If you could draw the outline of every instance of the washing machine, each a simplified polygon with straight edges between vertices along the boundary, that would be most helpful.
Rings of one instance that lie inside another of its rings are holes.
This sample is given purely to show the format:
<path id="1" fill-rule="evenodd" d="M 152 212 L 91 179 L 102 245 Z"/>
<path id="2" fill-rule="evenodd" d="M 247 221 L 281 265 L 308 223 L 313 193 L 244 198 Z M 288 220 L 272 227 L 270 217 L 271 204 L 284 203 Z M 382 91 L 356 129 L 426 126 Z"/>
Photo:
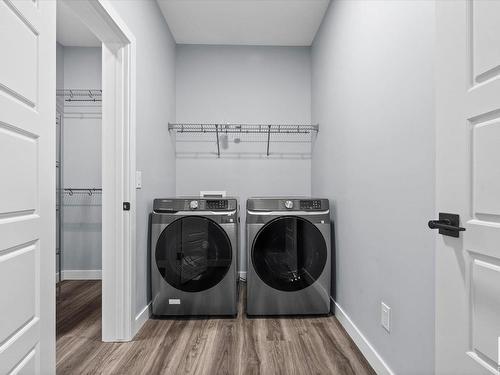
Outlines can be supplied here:
<path id="1" fill-rule="evenodd" d="M 327 199 L 306 198 L 283 198 L 252 198 L 247 200 L 246 224 L 247 242 L 247 315 L 301 315 L 330 314 L 331 252 L 331 236 L 329 202 Z"/>
<path id="2" fill-rule="evenodd" d="M 151 216 L 151 273 L 152 315 L 157 316 L 229 315 L 237 316 L 238 282 L 237 268 L 238 262 L 238 200 L 234 198 L 184 198 L 155 199 Z"/>

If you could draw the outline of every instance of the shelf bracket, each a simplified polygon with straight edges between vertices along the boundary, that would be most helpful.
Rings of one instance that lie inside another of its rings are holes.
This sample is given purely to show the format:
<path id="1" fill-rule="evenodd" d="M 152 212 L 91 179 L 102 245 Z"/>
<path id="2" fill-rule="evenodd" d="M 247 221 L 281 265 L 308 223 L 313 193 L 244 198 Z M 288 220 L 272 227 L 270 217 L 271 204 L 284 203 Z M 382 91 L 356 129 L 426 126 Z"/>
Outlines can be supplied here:
<path id="1" fill-rule="evenodd" d="M 218 124 L 215 124 L 216 134 L 217 146 L 217 150 L 218 158 L 220 158 L 220 150 L 219 135 Z"/>
<path id="2" fill-rule="evenodd" d="M 268 129 L 267 146 L 267 156 L 269 156 L 270 142 L 271 126 L 272 125 L 268 125 Z"/>

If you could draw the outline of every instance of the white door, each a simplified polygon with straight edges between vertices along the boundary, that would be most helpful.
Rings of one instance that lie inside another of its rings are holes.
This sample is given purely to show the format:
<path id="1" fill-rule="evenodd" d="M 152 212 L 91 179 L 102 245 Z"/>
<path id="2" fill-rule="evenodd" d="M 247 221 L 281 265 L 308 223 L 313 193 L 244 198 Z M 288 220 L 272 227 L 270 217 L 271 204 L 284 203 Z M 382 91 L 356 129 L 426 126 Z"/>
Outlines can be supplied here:
<path id="1" fill-rule="evenodd" d="M 460 225 L 466 229 L 458 238 L 437 234 L 436 252 L 436 374 L 498 374 L 500 323 L 500 0 L 452 1 L 437 1 L 436 121 L 437 131 L 437 198 L 436 207 L 438 212 L 460 214 Z"/>
<path id="2" fill-rule="evenodd" d="M 0 0 L 0 374 L 55 374 L 55 122 L 55 1 Z"/>

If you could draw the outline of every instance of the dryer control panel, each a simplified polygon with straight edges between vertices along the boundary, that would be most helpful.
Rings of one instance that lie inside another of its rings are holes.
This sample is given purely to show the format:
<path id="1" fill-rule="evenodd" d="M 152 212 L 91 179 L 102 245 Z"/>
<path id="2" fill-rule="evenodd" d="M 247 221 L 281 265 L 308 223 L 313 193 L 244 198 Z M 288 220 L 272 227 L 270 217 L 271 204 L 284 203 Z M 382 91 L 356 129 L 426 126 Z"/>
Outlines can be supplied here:
<path id="1" fill-rule="evenodd" d="M 300 200 L 300 209 L 303 210 L 320 210 L 322 207 L 321 200 Z"/>
<path id="2" fill-rule="evenodd" d="M 249 198 L 247 201 L 247 209 L 253 211 L 262 211 L 266 212 L 273 211 L 325 211 L 329 209 L 329 204 L 328 199 L 314 198 L 305 197 L 293 198 L 295 197 L 288 198 L 276 197 L 278 198 L 270 197 L 266 197 L 262 198 Z"/>
<path id="3" fill-rule="evenodd" d="M 328 203 L 321 199 L 290 199 L 286 200 L 279 200 L 279 209 L 283 209 L 287 211 L 307 211 L 324 210 L 328 209 Z"/>

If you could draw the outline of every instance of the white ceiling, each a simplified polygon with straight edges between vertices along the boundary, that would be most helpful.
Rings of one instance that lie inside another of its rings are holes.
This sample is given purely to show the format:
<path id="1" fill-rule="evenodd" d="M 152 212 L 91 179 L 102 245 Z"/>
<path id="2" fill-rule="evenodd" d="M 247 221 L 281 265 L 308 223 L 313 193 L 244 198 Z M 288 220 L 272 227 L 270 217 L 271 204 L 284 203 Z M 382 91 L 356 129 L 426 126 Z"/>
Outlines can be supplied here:
<path id="1" fill-rule="evenodd" d="M 100 47 L 101 43 L 95 36 L 63 2 L 57 0 L 57 41 L 64 46 L 95 47 Z"/>
<path id="2" fill-rule="evenodd" d="M 176 42 L 180 44 L 250 45 L 301 46 L 311 46 L 330 0 L 157 0 L 164 16 Z"/>

